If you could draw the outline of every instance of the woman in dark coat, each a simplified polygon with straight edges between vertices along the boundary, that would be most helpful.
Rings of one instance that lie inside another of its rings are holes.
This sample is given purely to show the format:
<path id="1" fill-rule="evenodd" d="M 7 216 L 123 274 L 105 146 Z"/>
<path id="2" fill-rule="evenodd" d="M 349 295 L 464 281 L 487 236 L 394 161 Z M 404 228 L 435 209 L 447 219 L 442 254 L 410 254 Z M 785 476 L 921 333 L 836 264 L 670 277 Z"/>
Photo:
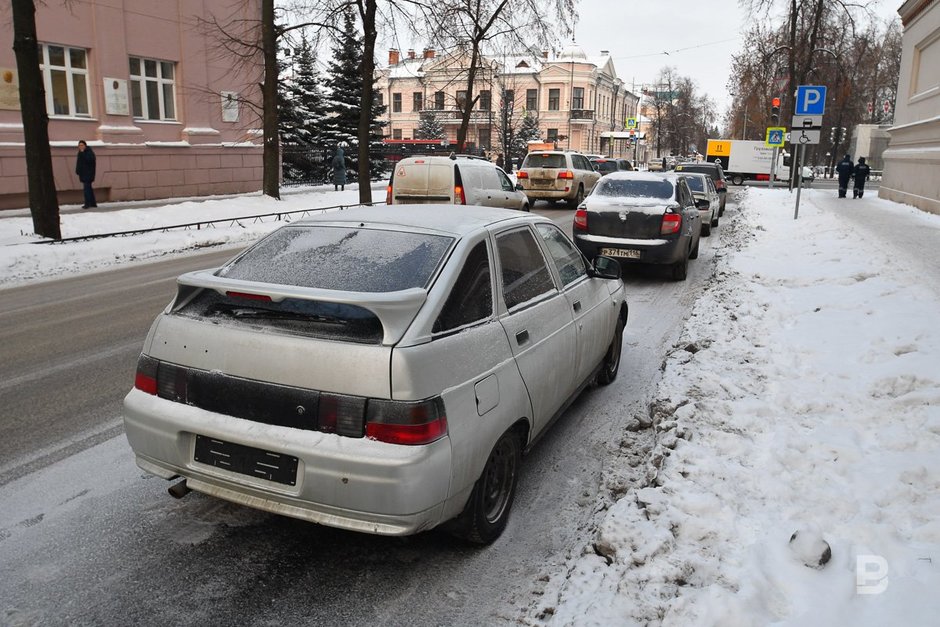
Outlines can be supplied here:
<path id="1" fill-rule="evenodd" d="M 75 172 L 83 186 L 84 200 L 83 209 L 97 207 L 96 200 L 92 185 L 95 179 L 96 173 L 96 158 L 92 149 L 83 140 L 78 143 L 79 151 L 77 157 Z"/>
<path id="2" fill-rule="evenodd" d="M 845 198 L 846 196 L 848 184 L 854 172 L 854 166 L 850 155 L 846 154 L 841 162 L 839 162 L 836 167 L 836 171 L 838 174 L 838 185 L 839 189 L 838 194 L 838 198 Z"/>
<path id="3" fill-rule="evenodd" d="M 335 155 L 332 160 L 334 191 L 341 188 L 344 192 L 344 187 L 346 183 L 346 166 L 343 148 L 338 147 Z"/>

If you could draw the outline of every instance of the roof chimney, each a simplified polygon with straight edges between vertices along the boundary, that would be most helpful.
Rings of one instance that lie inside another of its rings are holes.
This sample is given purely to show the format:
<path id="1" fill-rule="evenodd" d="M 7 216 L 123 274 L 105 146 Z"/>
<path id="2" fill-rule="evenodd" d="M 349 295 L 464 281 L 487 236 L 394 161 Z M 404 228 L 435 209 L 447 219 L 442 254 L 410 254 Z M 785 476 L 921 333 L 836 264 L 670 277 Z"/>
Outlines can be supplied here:
<path id="1" fill-rule="evenodd" d="M 602 56 L 606 56 L 609 55 L 609 50 L 601 50 L 601 54 Z"/>
<path id="2" fill-rule="evenodd" d="M 410 59 L 415 59 L 416 55 L 415 50 L 411 49 L 410 48 L 407 52 L 407 58 Z"/>
<path id="3" fill-rule="evenodd" d="M 395 49 L 389 49 L 388 64 L 391 65 L 397 65 L 400 61 L 400 55 L 399 50 Z"/>
<path id="4" fill-rule="evenodd" d="M 542 59 L 546 59 L 547 60 L 549 55 L 549 51 L 545 50 L 543 50 L 542 52 L 541 50 L 541 55 Z"/>
<path id="5" fill-rule="evenodd" d="M 430 48 L 425 48 L 423 51 L 423 58 L 426 59 L 431 59 L 435 58 L 435 50 Z"/>

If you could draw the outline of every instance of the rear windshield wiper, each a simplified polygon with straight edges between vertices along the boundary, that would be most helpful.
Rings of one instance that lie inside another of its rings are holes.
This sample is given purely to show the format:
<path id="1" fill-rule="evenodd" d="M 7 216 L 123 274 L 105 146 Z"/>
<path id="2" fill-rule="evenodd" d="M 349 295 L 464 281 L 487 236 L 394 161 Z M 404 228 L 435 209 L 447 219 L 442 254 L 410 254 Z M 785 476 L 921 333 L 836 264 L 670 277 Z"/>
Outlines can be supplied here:
<path id="1" fill-rule="evenodd" d="M 337 318 L 320 314 L 308 314 L 296 312 L 282 311 L 256 307 L 232 306 L 226 307 L 215 307 L 213 313 L 231 316 L 238 319 L 265 319 L 299 321 L 307 321 L 331 324 L 337 324 L 344 325 L 349 324 L 347 320 Z"/>

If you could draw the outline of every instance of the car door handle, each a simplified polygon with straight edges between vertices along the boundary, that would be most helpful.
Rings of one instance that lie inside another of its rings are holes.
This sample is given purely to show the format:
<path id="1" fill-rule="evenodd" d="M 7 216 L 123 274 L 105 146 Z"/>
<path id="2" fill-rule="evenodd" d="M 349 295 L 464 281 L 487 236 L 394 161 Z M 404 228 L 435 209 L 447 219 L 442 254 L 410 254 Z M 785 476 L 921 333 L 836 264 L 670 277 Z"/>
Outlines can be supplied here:
<path id="1" fill-rule="evenodd" d="M 573 305 L 573 308 L 575 312 L 580 312 L 582 306 L 580 301 L 576 301 Z"/>
<path id="2" fill-rule="evenodd" d="M 516 333 L 517 345 L 521 346 L 528 342 L 529 338 L 529 334 L 527 330 L 523 330 Z"/>

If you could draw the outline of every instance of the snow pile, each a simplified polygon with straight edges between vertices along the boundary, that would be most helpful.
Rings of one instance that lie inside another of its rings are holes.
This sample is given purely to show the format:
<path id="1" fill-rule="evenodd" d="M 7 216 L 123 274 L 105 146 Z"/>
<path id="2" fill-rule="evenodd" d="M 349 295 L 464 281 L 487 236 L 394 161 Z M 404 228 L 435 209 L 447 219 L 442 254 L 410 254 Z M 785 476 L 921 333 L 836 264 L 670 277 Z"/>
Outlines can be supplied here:
<path id="1" fill-rule="evenodd" d="M 657 624 L 670 625 L 934 625 L 940 612 L 940 435 L 940 334 L 936 333 L 940 297 L 892 253 L 812 202 L 814 190 L 808 193 L 798 221 L 792 219 L 792 197 L 783 191 L 752 188 L 731 220 L 723 220 L 720 235 L 729 253 L 718 259 L 716 272 L 669 357 L 651 414 L 656 441 L 644 482 L 612 502 L 585 554 L 570 562 L 568 575 L 553 578 L 531 621 L 565 625 Z M 874 198 L 887 211 L 906 209 Z"/>
<path id="2" fill-rule="evenodd" d="M 245 245 L 286 223 L 271 218 L 231 221 L 198 229 L 176 230 L 61 244 L 36 244 L 41 239 L 33 233 L 32 218 L 25 216 L 0 218 L 0 286 L 8 286 L 35 279 L 89 271 L 115 265 L 214 246 L 232 246 Z M 344 205 L 358 204 L 358 185 L 348 185 L 345 191 L 333 192 L 333 185 L 307 189 L 299 193 L 284 193 L 280 201 L 258 194 L 226 198 L 201 199 L 145 208 L 126 202 L 129 208 L 115 211 L 95 211 L 60 214 L 60 226 L 63 239 L 101 233 L 120 232 L 207 221 Z M 384 196 L 373 189 L 373 201 L 384 201 Z M 300 220 L 303 214 L 294 214 L 285 220 Z"/>

